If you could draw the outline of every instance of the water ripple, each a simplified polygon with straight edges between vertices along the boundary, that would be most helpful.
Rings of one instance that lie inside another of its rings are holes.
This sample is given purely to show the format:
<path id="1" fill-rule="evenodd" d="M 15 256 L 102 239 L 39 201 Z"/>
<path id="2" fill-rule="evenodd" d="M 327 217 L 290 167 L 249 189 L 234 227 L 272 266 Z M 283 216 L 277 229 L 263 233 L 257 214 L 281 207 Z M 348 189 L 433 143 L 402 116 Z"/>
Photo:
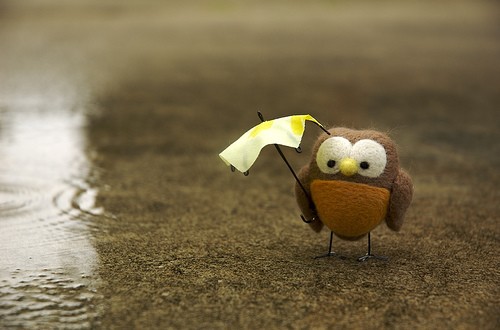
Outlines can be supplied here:
<path id="1" fill-rule="evenodd" d="M 102 209 L 95 207 L 96 189 L 78 183 L 66 182 L 53 183 L 40 180 L 31 180 L 11 177 L 7 180 L 0 176 L 0 223 L 2 227 L 0 239 L 3 243 L 0 249 L 0 328 L 20 327 L 25 328 L 38 328 L 42 325 L 69 328 L 91 328 L 96 325 L 98 312 L 96 300 L 100 299 L 97 292 L 98 277 L 94 266 L 97 255 L 90 241 L 89 230 L 96 227 L 91 222 L 102 213 Z"/>
<path id="2" fill-rule="evenodd" d="M 11 182 L 5 181 L 0 177 L 0 217 L 7 216 L 12 216 L 26 212 L 30 212 L 30 210 L 34 209 L 41 199 L 41 195 L 39 190 L 19 182 Z"/>
<path id="3" fill-rule="evenodd" d="M 72 217 L 82 216 L 83 214 L 93 216 L 98 216 L 103 214 L 103 208 L 95 206 L 95 201 L 98 193 L 97 189 L 84 185 L 72 185 L 56 193 L 52 200 L 55 207 L 56 207 L 64 213 Z"/>

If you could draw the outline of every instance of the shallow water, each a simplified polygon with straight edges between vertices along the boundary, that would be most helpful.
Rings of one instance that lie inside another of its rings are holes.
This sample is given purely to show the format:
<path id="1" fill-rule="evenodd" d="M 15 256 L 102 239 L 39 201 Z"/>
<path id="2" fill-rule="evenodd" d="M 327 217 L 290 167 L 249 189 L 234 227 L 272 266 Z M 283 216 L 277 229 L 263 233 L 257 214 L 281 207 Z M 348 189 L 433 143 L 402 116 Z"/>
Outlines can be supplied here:
<path id="1" fill-rule="evenodd" d="M 92 187 L 92 171 L 87 154 L 82 128 L 85 124 L 83 114 L 73 111 L 41 111 L 13 108 L 2 111 L 1 121 L 0 163 L 0 242 L 0 315 L 4 325 L 29 327 L 56 321 L 64 325 L 92 323 L 96 310 L 91 301 L 95 299 L 97 282 L 96 265 L 98 257 L 90 241 L 89 232 L 92 228 L 92 217 L 103 212 L 95 206 L 96 189 Z"/>

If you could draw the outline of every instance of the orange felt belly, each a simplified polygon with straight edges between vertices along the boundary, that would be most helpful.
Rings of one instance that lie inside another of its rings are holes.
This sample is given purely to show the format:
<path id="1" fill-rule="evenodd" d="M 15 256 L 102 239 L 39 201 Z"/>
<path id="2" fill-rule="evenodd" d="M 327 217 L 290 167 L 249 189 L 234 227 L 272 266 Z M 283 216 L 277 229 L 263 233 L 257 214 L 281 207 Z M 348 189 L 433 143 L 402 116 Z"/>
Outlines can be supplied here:
<path id="1" fill-rule="evenodd" d="M 314 180 L 311 184 L 311 189 L 312 197 L 321 221 L 332 231 L 339 236 L 345 238 L 357 238 L 366 234 L 372 230 L 385 219 L 387 211 L 390 193 L 387 189 L 371 186 L 364 184 L 341 181 L 336 181 Z"/>

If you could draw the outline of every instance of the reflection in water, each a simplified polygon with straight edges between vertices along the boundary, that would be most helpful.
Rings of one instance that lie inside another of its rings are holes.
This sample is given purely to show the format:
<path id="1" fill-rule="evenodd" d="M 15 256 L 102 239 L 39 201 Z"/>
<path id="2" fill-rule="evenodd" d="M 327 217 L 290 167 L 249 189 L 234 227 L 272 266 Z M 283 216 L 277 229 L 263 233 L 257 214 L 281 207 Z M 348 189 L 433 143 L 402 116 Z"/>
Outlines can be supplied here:
<path id="1" fill-rule="evenodd" d="M 52 327 L 63 324 L 65 328 L 73 326 L 78 327 L 95 324 L 96 311 L 92 300 L 96 299 L 96 270 L 97 254 L 90 241 L 89 232 L 92 228 L 90 217 L 101 214 L 101 209 L 95 207 L 94 202 L 97 191 L 91 187 L 91 168 L 85 152 L 85 142 L 83 134 L 85 119 L 79 112 L 57 111 L 27 111 L 20 108 L 0 112 L 0 309 L 0 327 L 21 326 L 27 328 L 42 325 Z"/>

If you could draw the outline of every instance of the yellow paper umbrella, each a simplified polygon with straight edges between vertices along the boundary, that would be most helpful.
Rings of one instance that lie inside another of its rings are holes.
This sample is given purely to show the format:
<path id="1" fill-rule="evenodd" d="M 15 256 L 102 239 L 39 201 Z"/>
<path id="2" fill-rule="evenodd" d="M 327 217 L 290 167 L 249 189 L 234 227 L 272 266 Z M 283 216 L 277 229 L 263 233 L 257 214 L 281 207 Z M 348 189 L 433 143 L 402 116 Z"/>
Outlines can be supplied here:
<path id="1" fill-rule="evenodd" d="M 289 116 L 263 122 L 249 130 L 218 155 L 228 166 L 232 166 L 242 172 L 246 173 L 256 160 L 262 148 L 269 144 L 282 145 L 295 148 L 299 147 L 305 128 L 305 121 L 311 121 L 315 123 L 324 130 L 323 126 L 315 119 L 310 115 L 297 115 Z M 258 115 L 263 119 L 260 113 Z"/>

